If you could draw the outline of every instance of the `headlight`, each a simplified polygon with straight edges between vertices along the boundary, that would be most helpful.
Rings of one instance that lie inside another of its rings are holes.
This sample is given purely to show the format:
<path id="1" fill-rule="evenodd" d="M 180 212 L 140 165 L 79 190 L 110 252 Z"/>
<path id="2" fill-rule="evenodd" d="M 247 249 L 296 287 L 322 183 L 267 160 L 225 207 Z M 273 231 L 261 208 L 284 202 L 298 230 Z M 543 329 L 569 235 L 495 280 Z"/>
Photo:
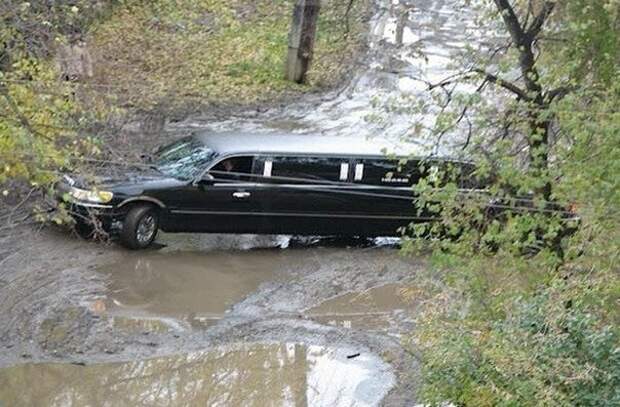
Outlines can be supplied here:
<path id="1" fill-rule="evenodd" d="M 69 195 L 76 200 L 97 203 L 106 203 L 111 201 L 113 197 L 113 193 L 108 191 L 86 190 L 76 188 L 72 187 L 69 192 Z"/>

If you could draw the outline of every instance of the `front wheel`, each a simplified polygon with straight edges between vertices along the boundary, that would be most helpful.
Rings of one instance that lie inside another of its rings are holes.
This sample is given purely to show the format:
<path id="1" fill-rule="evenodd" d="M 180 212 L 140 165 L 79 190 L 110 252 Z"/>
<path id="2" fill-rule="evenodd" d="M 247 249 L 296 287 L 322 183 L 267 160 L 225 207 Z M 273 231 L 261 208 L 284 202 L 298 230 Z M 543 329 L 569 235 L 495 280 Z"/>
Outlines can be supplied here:
<path id="1" fill-rule="evenodd" d="M 158 231 L 159 220 L 157 211 L 152 205 L 139 205 L 130 209 L 125 218 L 123 223 L 123 227 L 120 236 L 121 243 L 126 247 L 130 249 L 137 250 L 146 248 L 154 241 Z"/>

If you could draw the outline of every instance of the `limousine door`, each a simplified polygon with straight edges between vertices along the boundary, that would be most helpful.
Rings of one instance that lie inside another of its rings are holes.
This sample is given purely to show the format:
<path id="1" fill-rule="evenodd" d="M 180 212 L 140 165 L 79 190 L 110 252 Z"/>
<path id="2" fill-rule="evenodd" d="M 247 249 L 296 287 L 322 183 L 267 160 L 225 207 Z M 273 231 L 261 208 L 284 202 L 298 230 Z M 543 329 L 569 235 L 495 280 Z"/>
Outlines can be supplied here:
<path id="1" fill-rule="evenodd" d="M 356 204 L 356 197 L 348 193 L 347 181 L 350 174 L 350 160 L 335 157 L 301 156 L 281 156 L 277 157 L 264 157 L 258 166 L 264 168 L 262 180 L 269 189 L 265 204 L 267 227 L 270 233 L 299 234 L 319 234 L 326 235 L 351 234 L 349 230 L 352 224 L 360 220 L 351 216 L 352 209 Z"/>
<path id="2" fill-rule="evenodd" d="M 365 214 L 369 220 L 363 226 L 366 232 L 374 231 L 374 234 L 389 235 L 398 234 L 399 229 L 412 223 L 427 220 L 424 216 L 418 215 L 418 208 L 412 187 L 417 183 L 420 177 L 416 162 L 410 162 L 401 166 L 398 159 L 378 158 L 356 159 L 353 164 L 354 177 L 353 181 L 360 193 L 354 211 Z"/>
<path id="3" fill-rule="evenodd" d="M 179 207 L 172 210 L 177 225 L 171 224 L 171 230 L 176 228 L 185 231 L 228 233 L 262 233 L 264 229 L 264 189 L 259 187 L 253 175 L 254 157 L 250 156 L 241 156 L 224 159 L 214 166 L 202 179 L 195 182 Z"/>

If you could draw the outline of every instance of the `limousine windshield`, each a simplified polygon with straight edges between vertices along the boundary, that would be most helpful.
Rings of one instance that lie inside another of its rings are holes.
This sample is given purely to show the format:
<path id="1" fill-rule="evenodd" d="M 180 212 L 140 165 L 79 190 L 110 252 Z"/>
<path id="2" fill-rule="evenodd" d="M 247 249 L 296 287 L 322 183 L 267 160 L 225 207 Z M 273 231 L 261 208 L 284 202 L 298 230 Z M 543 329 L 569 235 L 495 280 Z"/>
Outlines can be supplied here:
<path id="1" fill-rule="evenodd" d="M 200 141 L 192 137 L 188 137 L 180 140 L 159 150 L 156 154 L 154 166 L 161 172 L 172 177 L 184 180 L 192 180 L 198 176 L 210 162 L 212 162 L 217 155 L 214 151 Z"/>

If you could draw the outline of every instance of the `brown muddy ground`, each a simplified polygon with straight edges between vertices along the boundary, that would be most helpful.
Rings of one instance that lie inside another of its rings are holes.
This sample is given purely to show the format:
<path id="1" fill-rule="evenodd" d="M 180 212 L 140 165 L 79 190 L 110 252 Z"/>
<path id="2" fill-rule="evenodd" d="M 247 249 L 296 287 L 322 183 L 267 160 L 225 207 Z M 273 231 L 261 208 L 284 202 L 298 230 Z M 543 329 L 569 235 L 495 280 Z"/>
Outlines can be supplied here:
<path id="1" fill-rule="evenodd" d="M 58 228 L 35 229 L 24 227 L 2 241 L 0 265 L 0 326 L 0 403 L 11 405 L 26 393 L 25 405 L 82 405 L 105 400 L 106 390 L 118 392 L 117 405 L 148 404 L 148 400 L 167 400 L 183 406 L 191 396 L 196 403 L 219 397 L 233 402 L 244 394 L 239 388 L 255 382 L 250 400 L 258 406 L 268 393 L 261 393 L 261 383 L 276 381 L 291 402 L 310 395 L 308 380 L 320 381 L 322 397 L 305 402 L 314 406 L 329 401 L 376 405 L 387 394 L 385 400 L 397 405 L 414 400 L 411 372 L 415 372 L 416 360 L 402 348 L 400 337 L 411 329 L 415 300 L 407 299 L 400 292 L 412 275 L 424 262 L 402 257 L 396 247 L 365 241 L 335 241 L 315 239 L 292 242 L 289 237 L 210 235 L 161 235 L 157 249 L 132 253 L 112 243 L 86 242 Z M 326 354 L 325 366 L 339 365 L 341 381 L 350 376 L 350 382 L 323 382 L 310 359 L 302 362 L 287 359 L 256 362 L 288 346 Z M 221 386 L 199 380 L 194 376 L 214 369 L 213 362 L 234 377 L 245 374 L 251 382 L 232 380 Z M 120 384 L 111 381 L 121 371 L 127 378 Z M 297 375 L 286 373 L 298 364 L 303 363 Z M 277 364 L 279 370 L 265 369 L 264 364 Z M 37 391 L 28 391 L 35 377 Z M 146 398 L 145 387 L 155 392 Z M 341 386 L 342 393 L 330 394 Z M 362 389 L 375 389 L 366 395 Z M 186 360 L 194 361 L 188 369 Z"/>

